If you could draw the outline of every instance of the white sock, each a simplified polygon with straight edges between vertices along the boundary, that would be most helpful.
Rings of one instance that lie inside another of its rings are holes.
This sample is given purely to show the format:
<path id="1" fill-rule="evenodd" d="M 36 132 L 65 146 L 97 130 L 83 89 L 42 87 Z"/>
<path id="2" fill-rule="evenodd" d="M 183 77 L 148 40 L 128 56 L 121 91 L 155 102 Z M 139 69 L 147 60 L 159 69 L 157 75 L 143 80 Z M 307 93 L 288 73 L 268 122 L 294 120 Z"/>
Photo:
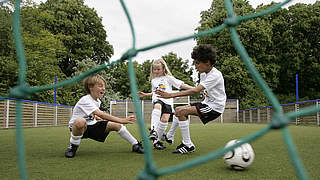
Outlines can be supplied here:
<path id="1" fill-rule="evenodd" d="M 179 126 L 179 122 L 178 118 L 174 115 L 173 116 L 173 120 L 171 124 L 171 126 L 167 134 L 167 138 L 169 139 L 173 139 L 177 128 Z"/>
<path id="2" fill-rule="evenodd" d="M 161 141 L 163 134 L 167 128 L 168 124 L 168 122 L 165 123 L 160 121 L 156 129 L 156 130 L 158 136 L 157 141 Z"/>
<path id="3" fill-rule="evenodd" d="M 133 145 L 138 143 L 138 142 L 131 134 L 126 128 L 126 127 L 122 125 L 121 129 L 118 131 L 117 132 L 120 136 L 126 140 L 131 144 Z"/>
<path id="4" fill-rule="evenodd" d="M 179 125 L 182 136 L 182 143 L 189 147 L 193 146 L 193 144 L 190 137 L 189 125 L 189 121 L 187 120 L 185 121 L 179 121 Z"/>
<path id="5" fill-rule="evenodd" d="M 81 140 L 82 136 L 83 135 L 78 136 L 74 136 L 71 131 L 70 143 L 76 145 L 80 145 Z"/>
<path id="6" fill-rule="evenodd" d="M 161 114 L 161 110 L 157 109 L 153 109 L 151 116 L 151 129 L 157 130 L 155 129 L 157 128 L 159 121 L 160 123 Z"/>

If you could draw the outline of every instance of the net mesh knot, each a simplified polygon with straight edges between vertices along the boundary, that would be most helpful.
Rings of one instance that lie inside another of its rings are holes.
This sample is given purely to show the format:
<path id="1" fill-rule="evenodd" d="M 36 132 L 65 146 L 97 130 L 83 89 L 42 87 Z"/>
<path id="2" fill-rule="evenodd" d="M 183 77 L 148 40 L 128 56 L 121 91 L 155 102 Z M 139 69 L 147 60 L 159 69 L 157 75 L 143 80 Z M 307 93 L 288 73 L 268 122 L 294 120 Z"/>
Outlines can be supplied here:
<path id="1" fill-rule="evenodd" d="M 141 171 L 140 171 L 137 176 L 137 180 L 157 180 L 158 175 L 152 172 L 155 172 L 155 170 L 153 171 L 149 171 L 145 169 Z"/>
<path id="2" fill-rule="evenodd" d="M 132 48 L 130 49 L 124 53 L 120 59 L 122 61 L 129 59 L 131 57 L 132 57 L 136 56 L 138 52 L 135 48 Z"/>
<path id="3" fill-rule="evenodd" d="M 8 96 L 12 98 L 22 99 L 27 97 L 32 93 L 29 90 L 28 85 L 27 87 L 26 83 L 24 83 L 19 85 L 18 85 L 12 88 L 9 92 Z"/>
<path id="4" fill-rule="evenodd" d="M 282 128 L 286 126 L 290 123 L 290 120 L 285 116 L 281 113 L 275 113 L 273 116 L 273 118 L 271 122 L 271 128 L 274 129 L 278 129 Z"/>
<path id="5" fill-rule="evenodd" d="M 233 17 L 226 18 L 224 21 L 225 24 L 230 27 L 234 27 L 240 24 L 240 21 L 238 17 L 236 16 L 231 16 Z"/>

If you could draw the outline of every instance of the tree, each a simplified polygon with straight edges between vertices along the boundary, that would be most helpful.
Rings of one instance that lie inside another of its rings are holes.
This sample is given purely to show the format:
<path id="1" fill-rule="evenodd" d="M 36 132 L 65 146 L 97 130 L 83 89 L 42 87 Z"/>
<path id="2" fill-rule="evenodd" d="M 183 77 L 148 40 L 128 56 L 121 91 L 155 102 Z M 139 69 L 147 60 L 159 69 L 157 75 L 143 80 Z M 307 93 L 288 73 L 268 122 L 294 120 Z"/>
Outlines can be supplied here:
<path id="1" fill-rule="evenodd" d="M 215 66 L 223 73 L 225 80 L 226 93 L 228 98 L 240 98 L 240 107 L 245 108 L 254 107 L 268 104 L 264 96 L 261 91 L 253 81 L 251 76 L 244 65 L 241 61 L 232 43 L 228 30 L 224 30 L 216 34 L 197 38 L 197 44 L 210 44 L 217 49 L 217 62 Z M 269 21 L 259 18 L 240 23 L 236 28 L 240 38 L 248 53 L 257 69 L 271 88 L 274 88 L 278 86 L 278 82 L 277 75 L 280 67 L 274 62 L 274 55 L 267 51 L 272 48 L 272 31 Z M 201 12 L 201 24 L 197 29 L 197 31 L 207 30 L 218 26 L 222 24 L 227 16 L 223 1 L 221 0 L 216 0 L 212 4 L 209 10 Z M 239 16 L 250 14 L 256 12 L 247 1 L 237 0 L 232 2 L 234 6 L 235 13 Z"/>
<path id="2" fill-rule="evenodd" d="M 17 81 L 16 76 L 17 78 L 17 63 L 14 59 L 14 49 L 12 33 L 12 12 L 8 7 L 4 6 L 0 6 L 0 72 L 1 76 L 0 87 L 0 95 L 6 95 L 10 87 L 14 86 L 16 81 Z"/>
<path id="3" fill-rule="evenodd" d="M 123 62 L 125 63 L 119 63 L 115 65 L 114 66 L 112 69 L 112 76 L 116 78 L 115 81 L 113 88 L 115 91 L 120 93 L 122 97 L 131 99 L 130 83 L 128 67 L 128 62 Z M 148 74 L 144 73 L 146 72 L 143 66 L 142 66 L 135 61 L 134 60 L 133 64 L 136 76 L 136 79 L 137 87 L 146 86 L 147 83 L 148 85 Z"/>
<path id="4" fill-rule="evenodd" d="M 188 60 L 184 60 L 181 58 L 177 57 L 177 56 L 175 53 L 171 52 L 166 55 L 161 57 L 166 61 L 166 62 L 173 76 L 185 82 L 185 83 L 190 85 L 193 86 L 194 84 L 192 77 L 193 73 L 193 68 L 189 67 L 189 62 Z"/>
<path id="5" fill-rule="evenodd" d="M 11 32 L 12 28 L 11 22 L 12 22 L 11 16 L 12 18 L 12 13 L 8 7 L 4 6 L 0 6 L 0 56 L 9 56 L 12 51 L 13 47 L 12 31 Z"/>
<path id="6" fill-rule="evenodd" d="M 106 32 L 103 27 L 101 18 L 97 14 L 95 10 L 85 5 L 84 4 L 83 0 L 47 0 L 45 3 L 41 3 L 39 7 L 41 11 L 43 11 L 48 14 L 42 21 L 47 29 L 52 33 L 60 38 L 67 50 L 66 54 L 61 55 L 62 60 L 59 65 L 65 75 L 69 77 L 74 72 L 73 68 L 77 65 L 76 61 L 81 61 L 88 58 L 92 59 L 98 64 L 106 61 L 108 62 L 113 52 L 113 48 L 106 40 Z"/>
<path id="7" fill-rule="evenodd" d="M 289 24 L 283 34 L 286 40 L 286 45 L 278 48 L 282 49 L 284 56 L 280 62 L 282 67 L 280 77 L 286 88 L 279 88 L 278 90 L 280 94 L 288 94 L 290 90 L 294 92 L 295 90 L 295 74 L 299 74 L 300 84 L 300 94 L 301 98 L 306 100 L 318 98 L 320 97 L 319 89 L 320 87 L 319 81 L 320 81 L 319 73 L 320 69 L 320 46 L 319 44 L 320 40 L 319 36 L 320 14 L 320 2 L 317 2 L 312 5 L 298 4 L 289 7 L 287 18 L 288 18 Z"/>
<path id="8" fill-rule="evenodd" d="M 150 73 L 152 61 L 150 60 L 146 60 L 140 65 L 139 72 L 139 90 L 143 92 L 150 92 L 151 90 L 151 83 L 149 79 L 150 77 Z"/>
<path id="9" fill-rule="evenodd" d="M 269 51 L 276 55 L 275 58 L 277 63 L 280 68 L 279 73 L 279 86 L 274 89 L 277 95 L 282 103 L 295 102 L 295 75 L 299 74 L 300 89 L 299 94 L 300 98 L 306 100 L 319 98 L 320 95 L 318 90 L 319 86 L 319 76 L 317 75 L 319 71 L 319 42 L 318 29 L 320 21 L 319 12 L 320 3 L 317 1 L 314 5 L 296 4 L 286 9 L 281 9 L 269 15 L 261 17 L 273 24 L 272 25 L 273 37 L 272 41 L 273 43 L 273 48 Z M 260 10 L 266 9 L 268 6 L 257 7 Z"/>
<path id="10" fill-rule="evenodd" d="M 44 14 L 32 4 L 25 4 L 21 10 L 21 32 L 25 52 L 27 69 L 26 82 L 30 86 L 39 86 L 53 84 L 55 75 L 65 79 L 65 77 L 58 66 L 60 60 L 55 58 L 66 51 L 61 41 L 56 38 L 56 36 L 45 30 L 43 28 L 42 24 L 38 21 Z M 6 95 L 9 89 L 17 85 L 18 79 L 18 65 L 12 40 L 13 39 L 12 30 L 12 26 L 6 25 L 11 28 L 4 28 L 6 36 L 7 47 L 5 52 L 2 52 L 0 57 L 1 61 L 0 71 L 2 80 L 0 85 L 1 91 L 1 95 Z M 31 95 L 31 99 L 39 101 L 49 102 L 53 103 L 54 99 L 54 90 L 50 90 Z M 7 15 L 7 20 L 9 24 L 12 24 L 12 19 Z"/>
<path id="11" fill-rule="evenodd" d="M 319 98 L 320 94 L 318 90 L 320 85 L 320 76 L 317 75 L 319 71 L 319 35 L 318 35 L 320 19 L 319 13 L 320 1 L 312 5 L 298 4 L 291 6 L 287 9 L 283 8 L 270 14 L 266 15 L 243 22 L 236 27 L 239 37 L 246 49 L 253 63 L 271 89 L 279 99 L 280 103 L 287 103 L 295 101 L 295 74 L 299 74 L 300 84 L 300 97 L 305 100 Z M 232 44 L 227 30 L 223 30 L 217 34 L 197 38 L 197 43 L 200 44 L 208 43 L 217 48 L 217 56 L 218 60 L 216 67 L 224 73 L 227 96 L 240 99 L 240 108 L 249 108 L 270 105 L 264 95 L 252 81 L 252 77 L 247 71 L 240 60 Z M 196 29 L 199 31 L 206 30 L 221 25 L 226 17 L 226 11 L 222 0 L 216 0 L 212 4 L 209 10 L 201 12 L 201 25 Z M 262 11 L 276 4 L 275 3 L 265 6 L 261 5 L 255 10 L 249 5 L 247 1 L 237 0 L 232 2 L 237 15 L 240 16 Z"/>

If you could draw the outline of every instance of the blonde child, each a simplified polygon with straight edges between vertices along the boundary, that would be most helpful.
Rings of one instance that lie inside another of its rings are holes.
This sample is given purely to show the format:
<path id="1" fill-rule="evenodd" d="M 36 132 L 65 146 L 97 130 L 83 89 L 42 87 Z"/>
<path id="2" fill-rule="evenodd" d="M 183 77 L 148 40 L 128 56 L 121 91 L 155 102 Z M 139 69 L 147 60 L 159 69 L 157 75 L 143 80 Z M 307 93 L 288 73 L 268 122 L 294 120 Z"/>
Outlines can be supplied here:
<path id="1" fill-rule="evenodd" d="M 95 140 L 99 142 L 104 142 L 108 135 L 111 131 L 115 131 L 124 139 L 129 142 L 132 146 L 132 151 L 138 153 L 143 153 L 144 151 L 142 146 L 140 142 L 138 142 L 122 124 L 133 124 L 136 119 L 135 116 L 130 116 L 126 118 L 121 118 L 113 116 L 104 112 L 99 109 L 102 102 L 98 99 L 104 97 L 106 82 L 104 78 L 98 75 L 92 75 L 84 79 L 83 84 L 86 91 L 87 95 L 83 96 L 76 104 L 73 110 L 72 116 L 69 122 L 69 128 L 71 132 L 70 145 L 67 149 L 65 153 L 65 157 L 70 158 L 74 157 L 82 139 L 89 138 Z"/>
<path id="2" fill-rule="evenodd" d="M 164 133 L 167 128 L 170 116 L 173 112 L 173 98 L 166 99 L 164 98 L 159 98 L 155 91 L 157 90 L 161 90 L 165 92 L 172 92 L 172 86 L 179 89 L 189 89 L 193 87 L 183 83 L 184 82 L 173 77 L 166 63 L 163 59 L 157 59 L 152 62 L 150 73 L 150 77 L 152 88 L 152 92 L 150 93 L 138 92 L 140 98 L 147 97 L 152 97 L 153 108 L 151 116 L 151 129 L 149 137 L 154 143 L 154 148 L 160 150 L 164 150 L 166 147 L 162 144 L 160 140 L 162 139 Z M 167 142 L 172 143 L 173 139 L 166 138 Z M 178 120 L 173 123 L 173 126 L 177 127 Z"/>

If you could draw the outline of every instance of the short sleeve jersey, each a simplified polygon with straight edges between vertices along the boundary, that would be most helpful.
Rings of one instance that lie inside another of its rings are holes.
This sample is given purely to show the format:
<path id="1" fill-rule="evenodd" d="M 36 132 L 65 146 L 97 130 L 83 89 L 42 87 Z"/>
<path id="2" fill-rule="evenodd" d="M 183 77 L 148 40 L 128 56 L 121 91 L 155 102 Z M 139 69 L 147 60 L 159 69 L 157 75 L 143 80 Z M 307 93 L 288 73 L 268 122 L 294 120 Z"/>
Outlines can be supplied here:
<path id="1" fill-rule="evenodd" d="M 206 104 L 214 110 L 222 114 L 225 108 L 226 100 L 226 96 L 224 83 L 224 79 L 221 72 L 215 68 L 213 67 L 211 71 L 208 73 L 202 73 L 200 76 L 200 84 L 204 87 L 204 91 L 203 94 L 205 98 L 201 103 Z"/>
<path id="2" fill-rule="evenodd" d="M 173 98 L 161 98 L 157 97 L 160 96 L 154 92 L 158 89 L 161 90 L 165 92 L 171 93 L 172 91 L 172 86 L 173 86 L 178 89 L 180 89 L 180 88 L 183 83 L 183 81 L 179 80 L 172 76 L 160 76 L 162 77 L 157 77 L 151 80 L 152 88 L 152 102 L 155 102 L 156 100 L 160 100 L 169 105 L 173 106 Z"/>
<path id="3" fill-rule="evenodd" d="M 96 123 L 97 122 L 95 117 L 93 113 L 95 110 L 99 109 L 101 102 L 99 99 L 97 101 L 92 98 L 90 94 L 83 96 L 76 104 L 73 110 L 73 113 L 71 118 L 69 122 L 69 126 L 71 129 L 72 125 L 77 118 L 84 118 L 86 121 L 87 125 L 92 125 Z"/>

